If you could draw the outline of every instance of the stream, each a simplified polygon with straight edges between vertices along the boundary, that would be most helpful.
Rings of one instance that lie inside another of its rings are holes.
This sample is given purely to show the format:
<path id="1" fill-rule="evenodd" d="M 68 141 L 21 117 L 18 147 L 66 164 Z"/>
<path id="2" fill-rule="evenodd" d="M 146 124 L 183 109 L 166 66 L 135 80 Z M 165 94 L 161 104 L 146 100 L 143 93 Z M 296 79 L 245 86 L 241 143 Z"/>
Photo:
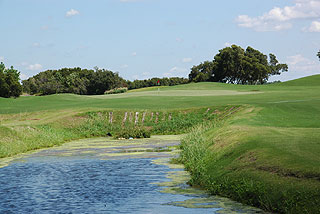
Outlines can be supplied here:
<path id="1" fill-rule="evenodd" d="M 204 191 L 190 187 L 185 183 L 190 179 L 190 175 L 183 169 L 183 165 L 169 163 L 170 159 L 178 155 L 179 136 L 154 136 L 150 139 L 132 140 L 115 140 L 111 138 L 97 138 L 80 140 L 66 143 L 61 146 L 20 155 L 13 158 L 0 159 L 0 213 L 120 213 L 190 213 L 194 214 L 201 213 L 263 213 L 263 211 L 253 207 L 246 206 L 228 199 L 216 196 L 209 196 Z"/>

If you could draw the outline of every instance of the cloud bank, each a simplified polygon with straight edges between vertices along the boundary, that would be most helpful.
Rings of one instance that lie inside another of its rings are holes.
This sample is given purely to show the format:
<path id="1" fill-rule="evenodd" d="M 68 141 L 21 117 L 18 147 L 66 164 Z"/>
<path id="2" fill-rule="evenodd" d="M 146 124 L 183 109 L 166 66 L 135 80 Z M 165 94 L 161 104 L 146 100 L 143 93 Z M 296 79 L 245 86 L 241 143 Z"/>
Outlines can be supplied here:
<path id="1" fill-rule="evenodd" d="M 246 28 L 251 28 L 257 31 L 277 31 L 289 29 L 293 26 L 293 20 L 310 19 L 320 19 L 320 0 L 295 0 L 293 6 L 286 6 L 283 8 L 275 7 L 269 11 L 262 15 L 257 17 L 251 17 L 247 15 L 239 15 L 236 19 L 238 26 Z M 310 26 L 309 31 L 314 32 L 318 32 L 318 21 L 313 21 Z"/>

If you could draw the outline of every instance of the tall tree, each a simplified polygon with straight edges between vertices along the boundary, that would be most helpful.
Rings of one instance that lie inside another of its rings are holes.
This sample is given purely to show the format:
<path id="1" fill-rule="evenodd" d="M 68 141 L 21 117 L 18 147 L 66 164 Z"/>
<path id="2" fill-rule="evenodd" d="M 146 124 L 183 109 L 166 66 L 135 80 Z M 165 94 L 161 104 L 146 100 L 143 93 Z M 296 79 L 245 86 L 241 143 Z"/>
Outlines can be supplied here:
<path id="1" fill-rule="evenodd" d="M 320 61 L 320 49 L 319 52 L 318 51 L 317 55 L 319 58 Z"/>
<path id="2" fill-rule="evenodd" d="M 282 72 L 288 71 L 288 66 L 285 64 L 279 64 L 279 63 L 274 54 L 269 54 L 270 60 L 268 63 L 268 56 L 263 54 L 259 51 L 249 47 L 245 50 L 239 46 L 233 45 L 231 47 L 227 47 L 218 51 L 220 52 L 215 56 L 213 61 L 207 61 L 197 66 L 193 66 L 189 75 L 189 80 L 195 82 L 208 81 L 228 83 L 237 84 L 262 84 L 266 82 L 270 76 L 274 75 L 278 75 Z"/>
<path id="3" fill-rule="evenodd" d="M 6 68 L 4 64 L 1 61 L 0 66 L 0 97 L 7 97 L 5 98 L 14 97 L 19 97 L 22 91 L 22 87 L 19 81 L 20 79 L 20 72 L 12 67 L 12 65 L 10 68 Z"/>

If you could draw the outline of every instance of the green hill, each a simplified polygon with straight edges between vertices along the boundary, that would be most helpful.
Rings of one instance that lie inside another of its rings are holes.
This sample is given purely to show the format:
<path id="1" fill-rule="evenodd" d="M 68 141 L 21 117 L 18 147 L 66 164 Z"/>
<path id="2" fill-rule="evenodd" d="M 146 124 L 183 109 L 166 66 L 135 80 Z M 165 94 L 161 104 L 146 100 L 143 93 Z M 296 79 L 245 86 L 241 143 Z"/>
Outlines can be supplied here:
<path id="1" fill-rule="evenodd" d="M 281 83 L 281 85 L 288 86 L 320 86 L 320 74 L 316 75 L 314 75 L 301 78 L 285 82 Z"/>

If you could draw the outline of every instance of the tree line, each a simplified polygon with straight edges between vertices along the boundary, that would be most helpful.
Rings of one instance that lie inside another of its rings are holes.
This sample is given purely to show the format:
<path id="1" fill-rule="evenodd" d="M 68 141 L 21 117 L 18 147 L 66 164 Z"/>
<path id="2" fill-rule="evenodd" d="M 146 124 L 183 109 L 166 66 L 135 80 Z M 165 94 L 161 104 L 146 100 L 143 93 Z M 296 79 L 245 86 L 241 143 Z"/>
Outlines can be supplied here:
<path id="1" fill-rule="evenodd" d="M 121 88 L 125 87 L 129 89 L 135 89 L 159 85 L 170 86 L 179 84 L 188 83 L 188 79 L 175 77 L 171 78 L 155 78 L 144 80 L 136 80 L 132 81 L 126 80 L 119 76 L 119 74 L 105 69 L 100 69 L 96 67 L 94 70 L 83 69 L 79 68 L 65 68 L 57 70 L 48 70 L 40 73 L 26 80 L 22 80 L 23 90 L 24 92 L 32 95 L 47 95 L 61 93 L 72 93 L 82 95 L 99 95 L 103 94 L 107 91 L 117 88 Z"/>
<path id="2" fill-rule="evenodd" d="M 40 73 L 26 80 L 22 80 L 23 90 L 24 92 L 33 95 L 35 94 L 40 95 L 47 95 L 61 93 L 72 93 L 82 95 L 95 95 L 102 94 L 106 91 L 114 88 L 123 87 L 126 82 L 119 74 L 105 69 L 100 69 L 96 67 L 94 70 L 90 69 L 82 69 L 77 67 L 75 68 L 64 68 L 57 70 L 48 70 Z"/>

